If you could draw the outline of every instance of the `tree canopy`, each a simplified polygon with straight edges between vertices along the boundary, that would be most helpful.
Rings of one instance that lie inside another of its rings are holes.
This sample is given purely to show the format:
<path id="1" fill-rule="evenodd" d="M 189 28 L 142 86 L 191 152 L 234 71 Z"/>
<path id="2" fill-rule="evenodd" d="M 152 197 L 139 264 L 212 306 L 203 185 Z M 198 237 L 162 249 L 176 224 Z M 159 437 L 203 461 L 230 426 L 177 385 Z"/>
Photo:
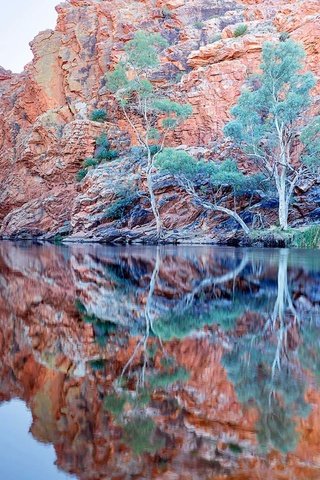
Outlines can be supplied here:
<path id="1" fill-rule="evenodd" d="M 312 103 L 311 90 L 316 84 L 314 76 L 311 72 L 303 73 L 305 54 L 303 47 L 294 41 L 288 39 L 282 42 L 267 42 L 263 45 L 262 56 L 261 73 L 250 78 L 239 98 L 237 105 L 232 108 L 231 113 L 234 118 L 225 126 L 225 134 L 236 142 L 242 149 L 256 164 L 264 172 L 274 181 L 279 198 L 279 219 L 281 228 L 287 228 L 288 210 L 293 191 L 298 181 L 305 172 L 303 162 L 309 165 L 319 161 L 319 121 L 315 120 L 305 131 L 304 129 L 308 124 L 307 112 Z M 296 157 L 299 152 L 297 145 L 298 141 L 307 143 L 307 155 L 300 155 L 300 165 L 296 161 Z M 311 137 L 313 141 L 309 143 Z"/>

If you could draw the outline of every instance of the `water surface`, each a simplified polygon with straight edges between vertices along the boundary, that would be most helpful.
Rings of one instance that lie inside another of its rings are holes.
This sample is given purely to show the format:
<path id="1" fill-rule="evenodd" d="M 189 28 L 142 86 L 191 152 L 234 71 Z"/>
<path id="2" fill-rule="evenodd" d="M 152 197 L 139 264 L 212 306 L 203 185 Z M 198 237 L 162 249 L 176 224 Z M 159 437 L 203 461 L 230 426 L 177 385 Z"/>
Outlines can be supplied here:
<path id="1" fill-rule="evenodd" d="M 244 479 L 320 479 L 320 256 L 318 251 L 238 249 L 205 247 L 173 247 L 35 246 L 2 242 L 0 246 L 0 477 L 7 480 L 78 479 L 84 480 L 113 479 Z"/>

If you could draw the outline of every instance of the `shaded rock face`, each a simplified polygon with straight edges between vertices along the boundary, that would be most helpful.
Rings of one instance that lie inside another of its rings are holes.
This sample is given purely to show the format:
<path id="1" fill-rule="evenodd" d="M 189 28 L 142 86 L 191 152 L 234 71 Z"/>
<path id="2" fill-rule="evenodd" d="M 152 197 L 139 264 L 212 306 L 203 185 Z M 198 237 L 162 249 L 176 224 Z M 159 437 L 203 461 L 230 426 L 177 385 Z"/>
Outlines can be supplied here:
<path id="1" fill-rule="evenodd" d="M 34 417 L 30 432 L 38 441 L 54 444 L 58 467 L 80 479 L 127 478 L 193 478 L 256 479 L 263 475 L 271 479 L 315 479 L 319 478 L 320 396 L 317 381 L 319 359 L 318 338 L 320 301 L 318 289 L 320 267 L 312 253 L 307 254 L 272 251 L 249 251 L 196 248 L 135 249 L 94 247 L 24 247 L 3 243 L 0 247 L 0 371 L 1 375 L 0 402 L 19 397 L 26 402 Z M 280 298 L 284 298 L 284 309 L 272 323 L 271 316 Z M 143 344 L 149 319 L 154 333 L 147 338 L 148 350 L 144 351 Z M 272 375 L 272 363 L 280 350 L 280 364 Z M 287 287 L 290 298 L 282 297 Z M 115 395 L 118 403 L 111 403 Z"/>
<path id="2" fill-rule="evenodd" d="M 215 158 L 225 158 L 230 152 L 221 141 L 221 132 L 231 105 L 235 103 L 242 84 L 247 75 L 257 70 L 262 44 L 265 40 L 278 38 L 279 32 L 287 31 L 295 39 L 303 42 L 308 55 L 307 65 L 317 76 L 320 57 L 318 10 L 317 0 L 302 0 L 295 2 L 280 0 L 269 1 L 223 0 L 169 0 L 145 1 L 107 0 L 99 1 L 69 1 L 58 6 L 58 22 L 55 30 L 42 32 L 31 43 L 34 59 L 19 76 L 1 68 L 0 73 L 0 209 L 1 235 L 35 236 L 49 232 L 53 234 L 71 232 L 77 235 L 90 232 L 91 217 L 83 207 L 85 198 L 98 209 L 110 201 L 108 195 L 97 198 L 89 185 L 79 194 L 74 178 L 84 158 L 93 155 L 94 140 L 104 128 L 115 145 L 127 146 L 136 142 L 128 126 L 106 92 L 102 76 L 120 60 L 125 44 L 139 28 L 159 32 L 171 43 L 162 59 L 161 69 L 154 74 L 154 82 L 172 98 L 192 103 L 194 115 L 170 139 L 172 145 L 201 146 L 215 150 Z M 173 201 L 168 198 L 167 207 L 172 228 L 192 227 L 197 213 L 191 208 L 191 220 L 184 215 L 182 205 L 174 203 L 175 193 L 170 190 Z M 104 127 L 87 119 L 93 108 L 108 106 L 109 123 Z M 240 38 L 233 38 L 234 25 L 244 22 L 248 25 L 248 34 Z M 104 167 L 102 183 L 109 180 L 107 167 Z M 140 213 L 137 222 L 149 223 Z M 199 236 L 203 235 L 202 225 L 196 225 Z M 146 231 L 154 227 L 150 221 Z M 245 162 L 243 166 L 247 171 L 249 167 Z M 215 224 L 209 222 L 211 230 Z M 189 202 L 185 196 L 182 202 Z"/>

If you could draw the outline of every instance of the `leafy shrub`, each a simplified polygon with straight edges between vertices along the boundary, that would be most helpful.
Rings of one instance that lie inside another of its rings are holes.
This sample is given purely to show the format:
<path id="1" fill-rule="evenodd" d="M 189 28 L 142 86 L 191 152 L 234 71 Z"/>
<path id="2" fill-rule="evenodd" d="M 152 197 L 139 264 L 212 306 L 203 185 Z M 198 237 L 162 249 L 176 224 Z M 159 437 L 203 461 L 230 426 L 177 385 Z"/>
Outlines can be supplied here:
<path id="1" fill-rule="evenodd" d="M 139 416 L 132 419 L 124 425 L 124 439 L 131 448 L 135 455 L 140 455 L 144 453 L 154 453 L 158 450 L 163 447 L 164 441 L 156 436 L 156 425 L 151 418 L 147 417 L 144 418 Z"/>
<path id="2" fill-rule="evenodd" d="M 94 167 L 98 166 L 102 162 L 111 161 L 118 157 L 118 151 L 110 149 L 110 144 L 106 134 L 102 133 L 96 140 L 96 147 L 94 157 L 90 157 L 85 159 L 83 163 L 83 167 L 76 175 L 76 179 L 79 183 L 87 175 L 89 167 Z"/>
<path id="3" fill-rule="evenodd" d="M 101 147 L 99 147 L 96 152 L 96 158 L 101 161 L 111 161 L 115 159 L 119 156 L 118 151 L 114 150 L 110 150 L 109 148 Z"/>
<path id="4" fill-rule="evenodd" d="M 103 133 L 98 137 L 96 139 L 96 146 L 101 146 L 107 148 L 110 146 L 109 141 L 106 134 L 104 133 Z"/>
<path id="5" fill-rule="evenodd" d="M 107 134 L 101 134 L 96 140 L 96 145 L 95 158 L 96 158 L 101 161 L 110 161 L 118 157 L 118 152 L 115 150 L 111 150 L 110 147 L 110 143 L 106 135 Z"/>
<path id="6" fill-rule="evenodd" d="M 132 206 L 132 205 L 136 200 L 138 196 L 136 192 L 128 190 L 121 190 L 118 192 L 116 201 L 108 207 L 105 213 L 105 219 L 112 219 L 116 220 L 122 218 L 126 212 L 127 209 Z"/>
<path id="7" fill-rule="evenodd" d="M 222 39 L 222 35 L 220 33 L 215 35 L 211 38 L 210 38 L 208 42 L 209 44 L 217 42 L 221 40 Z"/>
<path id="8" fill-rule="evenodd" d="M 238 26 L 237 26 L 235 30 L 234 31 L 234 37 L 240 37 L 244 35 L 247 32 L 248 28 L 246 24 L 242 24 Z"/>
<path id="9" fill-rule="evenodd" d="M 98 161 L 97 159 L 93 158 L 88 158 L 84 160 L 83 165 L 84 168 L 93 167 L 97 166 L 99 162 Z"/>
<path id="10" fill-rule="evenodd" d="M 156 145 L 152 145 L 148 148 L 150 148 L 150 151 L 151 155 L 154 155 L 160 151 L 160 146 Z"/>
<path id="11" fill-rule="evenodd" d="M 182 150 L 178 150 L 171 148 L 165 148 L 158 156 L 156 161 L 156 165 L 160 170 L 173 175 L 178 175 L 193 176 L 199 172 L 199 164 L 191 155 L 186 152 Z"/>
<path id="12" fill-rule="evenodd" d="M 106 110 L 102 109 L 96 109 L 91 113 L 90 118 L 92 121 L 101 122 L 101 123 L 106 121 L 107 119 L 107 114 Z"/>
<path id="13" fill-rule="evenodd" d="M 309 228 L 294 235 L 293 245 L 298 248 L 319 248 L 320 246 L 320 226 L 318 225 L 314 225 Z"/>
<path id="14" fill-rule="evenodd" d="M 193 181 L 199 175 L 205 176 L 212 186 L 217 187 L 222 185 L 231 186 L 235 194 L 240 194 L 249 191 L 253 191 L 261 187 L 264 177 L 261 175 L 244 175 L 238 168 L 236 162 L 230 159 L 217 163 L 194 159 L 190 154 L 182 150 L 167 148 L 162 151 L 157 158 L 156 165 L 161 171 L 175 175 L 182 175 Z"/>
<path id="15" fill-rule="evenodd" d="M 86 176 L 88 172 L 88 169 L 87 168 L 83 168 L 79 170 L 76 175 L 76 180 L 77 182 L 81 182 Z"/>
<path id="16" fill-rule="evenodd" d="M 110 393 L 105 397 L 104 401 L 104 405 L 107 411 L 108 411 L 116 417 L 119 417 L 123 412 L 124 407 L 127 400 L 125 395 L 121 396 L 120 396 L 113 394 L 115 393 Z"/>
<path id="17" fill-rule="evenodd" d="M 180 367 L 170 372 L 161 372 L 157 374 L 150 378 L 150 386 L 154 389 L 165 389 L 174 384 L 178 382 L 185 382 L 189 379 L 189 375 L 187 371 L 182 367 Z"/>

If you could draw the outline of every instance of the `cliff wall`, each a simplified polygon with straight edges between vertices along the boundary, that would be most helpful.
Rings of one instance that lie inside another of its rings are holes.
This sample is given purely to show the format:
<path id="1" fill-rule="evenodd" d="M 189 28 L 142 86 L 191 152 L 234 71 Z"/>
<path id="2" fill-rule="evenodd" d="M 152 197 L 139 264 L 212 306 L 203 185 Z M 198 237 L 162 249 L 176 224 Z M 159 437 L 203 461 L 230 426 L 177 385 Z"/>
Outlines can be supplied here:
<path id="1" fill-rule="evenodd" d="M 149 207 L 142 206 L 138 218 L 133 214 L 125 225 L 105 225 L 97 230 L 97 217 L 112 200 L 112 192 L 106 186 L 117 172 L 110 171 L 105 167 L 90 175 L 80 187 L 75 181 L 75 175 L 85 157 L 92 155 L 95 139 L 105 128 L 109 137 L 120 150 L 135 142 L 133 135 L 105 88 L 103 77 L 120 59 L 125 44 L 139 28 L 159 32 L 169 41 L 170 46 L 164 53 L 161 67 L 154 77 L 153 81 L 171 97 L 193 105 L 193 116 L 170 138 L 171 144 L 201 149 L 208 154 L 220 158 L 230 156 L 230 147 L 222 142 L 221 134 L 230 106 L 234 104 L 246 76 L 258 69 L 261 46 L 266 39 L 278 39 L 280 32 L 288 32 L 293 38 L 302 42 L 308 55 L 307 64 L 315 75 L 319 75 L 320 43 L 319 2 L 315 0 L 213 0 L 209 2 L 204 0 L 70 0 L 57 6 L 58 20 L 54 31 L 41 32 L 30 44 L 35 58 L 20 75 L 0 69 L 0 234 L 7 236 L 33 236 L 59 233 L 110 239 L 110 230 L 131 231 L 138 227 L 136 238 L 152 227 L 152 219 Z M 157 195 L 161 198 L 165 193 L 163 212 L 167 229 L 198 228 L 200 235 L 212 237 L 212 229 L 221 222 L 221 218 L 201 218 L 201 212 L 188 204 L 189 217 L 184 211 L 187 200 L 170 182 L 166 187 L 159 185 Z M 108 109 L 109 115 L 107 127 L 89 120 L 90 111 L 99 107 Z M 242 37 L 234 38 L 234 30 L 242 22 L 248 26 L 247 34 Z M 298 221 L 302 214 L 297 211 L 292 218 Z M 317 105 L 320 88 L 319 83 L 315 93 Z M 315 208 L 316 204 L 305 208 L 306 214 Z M 241 166 L 249 169 L 245 161 Z"/>

